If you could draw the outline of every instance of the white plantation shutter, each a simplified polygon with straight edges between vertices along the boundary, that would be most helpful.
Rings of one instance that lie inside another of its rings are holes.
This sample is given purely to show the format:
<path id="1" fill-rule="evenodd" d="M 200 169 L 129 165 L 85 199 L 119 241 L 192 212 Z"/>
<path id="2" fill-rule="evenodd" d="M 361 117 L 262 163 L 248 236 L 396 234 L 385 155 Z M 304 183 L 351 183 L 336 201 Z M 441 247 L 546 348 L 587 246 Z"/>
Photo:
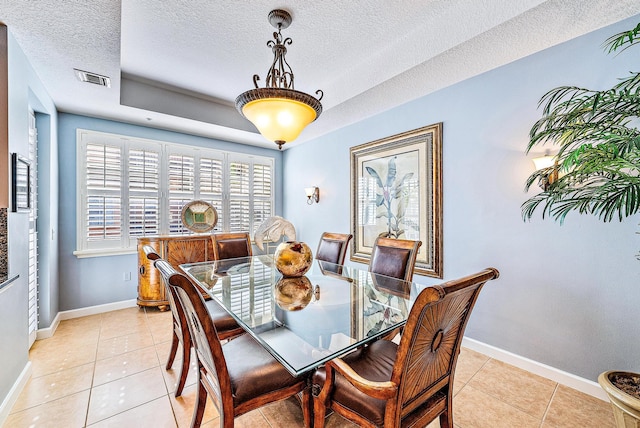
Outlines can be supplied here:
<path id="1" fill-rule="evenodd" d="M 252 157 L 243 161 L 232 160 L 229 165 L 229 213 L 230 217 L 228 227 L 229 231 L 248 231 L 253 234 L 261 222 L 273 215 L 273 202 L 274 198 L 273 185 L 273 163 L 271 159 Z"/>
<path id="2" fill-rule="evenodd" d="M 182 209 L 186 203 L 190 202 L 194 198 L 183 198 L 173 197 L 168 200 L 169 208 L 169 234 L 174 235 L 184 235 L 192 233 L 189 229 L 185 228 L 182 223 L 181 216 Z"/>
<path id="3" fill-rule="evenodd" d="M 188 234 L 192 233 L 182 225 L 181 217 L 182 207 L 187 203 L 195 199 L 195 157 L 178 153 L 170 153 L 169 158 L 168 176 L 169 184 L 169 234 Z"/>
<path id="4" fill-rule="evenodd" d="M 192 195 L 194 191 L 195 176 L 194 157 L 178 154 L 169 154 L 169 190 L 171 193 L 190 194 Z"/>
<path id="5" fill-rule="evenodd" d="M 254 232 L 261 223 L 267 218 L 273 215 L 272 208 L 272 201 L 273 197 L 272 186 L 273 179 L 272 174 L 272 168 L 270 164 L 253 164 L 253 195 L 252 199 L 253 203 L 252 216 L 252 226 L 251 231 Z"/>
<path id="6" fill-rule="evenodd" d="M 129 174 L 128 178 L 129 204 L 129 236 L 134 237 L 160 234 L 160 149 L 154 150 L 137 149 L 131 148 L 129 152 Z"/>
<path id="7" fill-rule="evenodd" d="M 91 242 L 101 243 L 112 240 L 121 240 L 122 232 L 122 148 L 108 145 L 87 144 L 86 151 L 86 200 L 85 209 L 86 241 Z"/>
<path id="8" fill-rule="evenodd" d="M 131 237 L 156 235 L 160 233 L 160 216 L 159 197 L 140 197 L 130 196 L 129 201 L 129 233 Z"/>
<path id="9" fill-rule="evenodd" d="M 254 164 L 253 169 L 253 179 L 254 197 L 267 198 L 271 197 L 272 191 L 272 169 L 271 165 L 263 164 Z"/>
<path id="10" fill-rule="evenodd" d="M 196 199 L 204 200 L 212 204 L 218 212 L 218 223 L 214 231 L 246 231 L 253 233 L 259 224 L 274 213 L 273 170 L 274 160 L 269 158 L 147 140 L 78 129 L 78 241 L 76 255 L 83 256 L 128 252 L 135 249 L 139 236 L 192 234 L 182 225 L 181 216 L 182 208 L 186 203 Z"/>
<path id="11" fill-rule="evenodd" d="M 37 155 L 37 137 L 36 118 L 34 112 L 29 110 L 29 159 L 31 163 L 29 182 L 31 188 L 29 193 L 31 196 L 29 216 L 28 247 L 28 301 L 29 308 L 28 313 L 29 347 L 31 347 L 36 340 L 38 325 L 38 290 L 39 286 L 38 245 L 37 218 L 38 214 L 37 193 L 38 188 L 37 181 L 38 162 Z"/>
<path id="12" fill-rule="evenodd" d="M 213 231 L 224 231 L 223 226 L 225 223 L 225 217 L 223 207 L 224 185 L 224 179 L 223 160 L 206 157 L 201 157 L 199 165 L 199 191 L 200 199 L 204 200 L 210 203 L 216 208 L 218 216 L 218 222 Z"/>
<path id="13" fill-rule="evenodd" d="M 250 163 L 230 162 L 229 179 L 229 230 L 233 232 L 248 231 L 252 232 L 250 221 L 250 205 L 249 201 L 250 195 Z"/>

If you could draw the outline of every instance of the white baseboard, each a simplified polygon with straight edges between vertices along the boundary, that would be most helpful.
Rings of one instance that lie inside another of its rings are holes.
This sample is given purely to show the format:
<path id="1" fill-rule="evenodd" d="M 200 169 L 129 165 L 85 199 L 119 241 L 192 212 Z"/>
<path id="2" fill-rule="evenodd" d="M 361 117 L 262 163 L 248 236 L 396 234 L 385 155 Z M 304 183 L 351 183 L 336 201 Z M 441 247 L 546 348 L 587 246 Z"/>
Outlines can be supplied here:
<path id="1" fill-rule="evenodd" d="M 462 343 L 464 347 L 483 354 L 495 359 L 506 363 L 574 389 L 604 401 L 609 401 L 607 395 L 597 383 L 544 364 L 478 341 L 464 336 Z"/>
<path id="2" fill-rule="evenodd" d="M 12 408 L 26 384 L 30 378 L 32 373 L 32 365 L 30 361 L 28 361 L 21 373 L 2 403 L 0 405 L 0 426 L 4 426 Z"/>
<path id="3" fill-rule="evenodd" d="M 128 300 L 93 306 L 60 312 L 60 320 L 66 320 L 76 318 L 108 312 L 112 311 L 134 307 L 138 304 L 136 298 Z"/>
<path id="4" fill-rule="evenodd" d="M 65 311 L 59 312 L 54 319 L 50 327 L 39 329 L 36 336 L 38 340 L 52 337 L 60 322 L 61 321 L 92 315 L 133 307 L 137 305 L 137 299 L 131 299 L 123 301 L 99 305 Z"/>

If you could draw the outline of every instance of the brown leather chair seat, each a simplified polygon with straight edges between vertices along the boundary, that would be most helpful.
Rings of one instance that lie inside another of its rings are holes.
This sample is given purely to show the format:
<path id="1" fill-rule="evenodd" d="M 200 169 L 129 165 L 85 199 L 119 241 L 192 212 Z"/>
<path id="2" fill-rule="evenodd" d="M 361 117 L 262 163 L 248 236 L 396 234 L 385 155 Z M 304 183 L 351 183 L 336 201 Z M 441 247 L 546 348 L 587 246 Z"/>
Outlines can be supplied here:
<path id="1" fill-rule="evenodd" d="M 360 348 L 342 357 L 345 362 L 359 375 L 369 380 L 379 382 L 390 381 L 398 347 L 395 343 L 385 340 L 379 340 L 365 347 Z M 341 374 L 335 373 L 335 392 L 333 398 L 334 403 L 347 408 L 379 426 L 383 426 L 386 401 L 370 397 L 356 389 Z M 314 387 L 322 388 L 326 379 L 326 373 L 324 368 L 320 368 L 314 373 L 313 380 Z"/>
<path id="2" fill-rule="evenodd" d="M 233 362 L 227 366 L 232 387 L 234 408 L 259 396 L 288 388 L 300 382 L 300 378 L 295 378 L 259 344 L 249 335 L 243 335 L 225 344 L 222 348 L 226 361 Z"/>

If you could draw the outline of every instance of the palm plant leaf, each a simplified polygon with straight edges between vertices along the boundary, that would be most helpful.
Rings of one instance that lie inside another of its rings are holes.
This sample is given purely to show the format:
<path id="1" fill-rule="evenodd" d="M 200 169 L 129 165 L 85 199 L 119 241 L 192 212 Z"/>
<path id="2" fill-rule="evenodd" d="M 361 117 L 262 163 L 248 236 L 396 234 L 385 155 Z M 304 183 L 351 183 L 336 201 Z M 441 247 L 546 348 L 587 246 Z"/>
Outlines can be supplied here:
<path id="1" fill-rule="evenodd" d="M 618 50 L 622 51 L 626 49 L 632 45 L 638 43 L 640 40 L 639 36 L 640 34 L 640 22 L 636 27 L 631 30 L 622 32 L 614 35 L 605 41 L 603 45 L 608 54 Z"/>
<path id="2" fill-rule="evenodd" d="M 638 126 L 640 114 L 640 73 L 631 73 L 610 89 L 602 90 L 592 90 L 575 86 L 562 86 L 551 90 L 544 95 L 539 102 L 543 115 L 531 128 L 527 153 L 534 147 L 548 143 L 558 146 L 557 159 L 560 171 L 560 178 L 548 186 L 545 191 L 525 201 L 521 207 L 524 220 L 531 218 L 536 210 L 541 209 L 543 218 L 548 216 L 562 222 L 570 211 L 598 216 L 603 221 L 621 220 L 640 212 L 640 130 Z M 613 36 L 604 43 L 610 52 L 625 48 L 635 44 L 640 40 L 640 23 L 633 29 Z M 525 191 L 535 183 L 543 183 L 555 167 L 551 167 L 532 173 L 525 183 Z"/>

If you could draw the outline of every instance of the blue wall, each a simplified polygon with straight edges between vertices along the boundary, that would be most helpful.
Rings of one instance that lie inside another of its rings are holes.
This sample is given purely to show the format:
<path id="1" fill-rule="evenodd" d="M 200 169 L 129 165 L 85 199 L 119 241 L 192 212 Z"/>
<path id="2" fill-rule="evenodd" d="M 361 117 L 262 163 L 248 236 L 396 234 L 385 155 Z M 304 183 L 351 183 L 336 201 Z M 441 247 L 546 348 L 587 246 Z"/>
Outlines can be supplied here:
<path id="1" fill-rule="evenodd" d="M 284 216 L 296 225 L 300 239 L 315 245 L 323 231 L 346 232 L 350 230 L 350 180 L 349 147 L 438 122 L 443 122 L 444 262 L 444 280 L 453 279 L 492 265 L 501 271 L 500 279 L 488 284 L 481 295 L 466 332 L 468 337 L 595 381 L 599 373 L 611 369 L 640 370 L 640 344 L 636 329 L 640 322 L 639 299 L 640 265 L 635 256 L 638 252 L 638 217 L 614 223 L 602 223 L 595 218 L 571 214 L 562 226 L 537 214 L 531 222 L 522 221 L 520 204 L 540 190 L 535 187 L 527 194 L 523 192 L 525 180 L 534 170 L 531 159 L 542 154 L 542 149 L 525 157 L 529 129 L 542 113 L 536 108 L 540 97 L 553 87 L 566 84 L 597 88 L 609 87 L 631 70 L 639 71 L 638 46 L 617 56 L 604 54 L 601 43 L 612 34 L 635 27 L 640 16 L 586 35 L 477 76 L 286 151 L 284 159 L 284 194 L 293 196 L 285 198 Z M 321 203 L 308 206 L 301 195 L 303 186 L 318 185 L 321 191 Z M 438 279 L 416 276 L 415 281 L 424 285 L 437 284 Z"/>
<path id="2" fill-rule="evenodd" d="M 492 265 L 501 270 L 501 278 L 487 285 L 470 320 L 467 336 L 594 381 L 600 372 L 613 368 L 640 371 L 640 345 L 634 328 L 640 321 L 638 310 L 640 267 L 635 257 L 638 251 L 637 218 L 605 225 L 594 218 L 571 214 L 563 226 L 537 216 L 530 223 L 521 220 L 520 206 L 530 195 L 523 193 L 524 181 L 534 168 L 530 159 L 543 151 L 524 156 L 530 126 L 541 116 L 536 103 L 547 90 L 566 83 L 598 88 L 608 87 L 630 70 L 639 70 L 637 48 L 616 56 L 605 56 L 599 45 L 612 34 L 635 26 L 638 16 L 552 48 L 423 97 L 284 152 L 241 145 L 184 134 L 70 114 L 57 114 L 53 103 L 14 39 L 9 37 L 9 151 L 27 155 L 28 107 L 36 109 L 39 132 L 39 242 L 41 253 L 40 328 L 48 327 L 58 312 L 136 298 L 137 256 L 131 255 L 77 259 L 73 254 L 76 242 L 76 128 L 85 129 L 275 157 L 276 211 L 295 223 L 299 238 L 314 246 L 323 231 L 346 232 L 350 226 L 350 194 L 349 147 L 434 123 L 443 121 L 444 249 L 444 279 L 452 279 Z M 6 395 L 28 362 L 26 237 L 28 226 L 26 214 L 9 214 L 9 265 L 12 272 L 21 274 L 19 280 L 0 292 L 0 338 L 0 402 Z M 312 184 L 321 187 L 321 203 L 307 206 L 302 189 Z M 416 276 L 416 282 L 425 285 L 441 282 L 431 278 Z M 132 281 L 124 281 L 123 272 L 133 272 Z"/>
<path id="3" fill-rule="evenodd" d="M 0 403 L 1 405 L 28 362 L 28 246 L 29 216 L 25 213 L 8 213 L 8 225 L 9 273 L 13 275 L 18 274 L 19 278 L 0 292 L 0 311 L 2 321 L 0 325 Z M 9 139 L 9 152 L 28 158 L 29 126 L 29 108 L 35 110 L 41 118 L 49 118 L 41 123 L 40 143 L 56 151 L 57 145 L 56 137 L 57 131 L 56 111 L 51 99 L 18 44 L 9 31 L 8 44 L 8 62 L 9 84 L 8 99 Z M 57 156 L 49 163 L 43 161 L 41 178 L 44 194 L 57 196 Z M 42 257 L 46 270 L 50 267 L 49 261 L 57 261 L 57 243 L 46 230 L 43 235 L 48 237 L 41 250 Z M 39 214 L 48 226 L 52 221 L 57 224 L 57 200 L 51 200 Z M 57 293 L 57 262 L 55 278 L 47 276 L 41 279 L 42 286 Z M 45 294 L 40 305 L 57 313 L 56 301 L 51 302 Z"/>
<path id="4" fill-rule="evenodd" d="M 133 299 L 137 298 L 137 254 L 83 258 L 78 258 L 72 254 L 76 249 L 76 130 L 80 128 L 129 136 L 218 149 L 235 152 L 267 156 L 275 158 L 275 171 L 276 213 L 282 213 L 282 155 L 280 151 L 239 144 L 179 133 L 71 114 L 61 113 L 59 117 L 59 157 L 61 165 L 58 178 L 63 185 L 60 194 L 60 236 L 65 237 L 60 242 L 60 253 L 59 276 L 60 281 L 59 304 L 61 311 Z M 124 280 L 124 272 L 130 272 L 132 280 Z"/>

